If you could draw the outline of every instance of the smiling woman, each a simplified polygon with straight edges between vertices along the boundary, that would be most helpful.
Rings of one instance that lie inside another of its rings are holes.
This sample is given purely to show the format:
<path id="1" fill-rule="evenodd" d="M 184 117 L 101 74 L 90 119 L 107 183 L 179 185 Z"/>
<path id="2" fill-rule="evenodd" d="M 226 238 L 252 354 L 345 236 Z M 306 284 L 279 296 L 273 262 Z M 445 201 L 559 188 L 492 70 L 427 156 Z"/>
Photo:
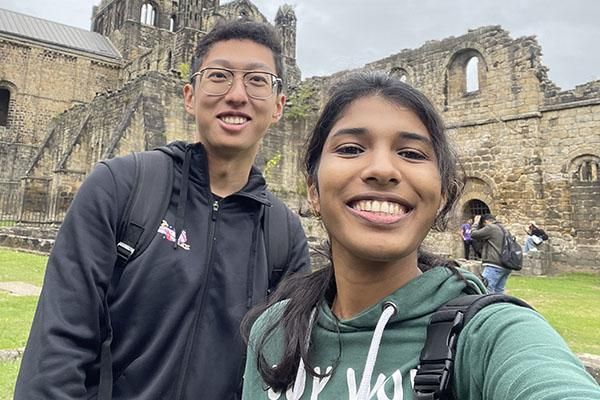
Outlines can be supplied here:
<path id="1" fill-rule="evenodd" d="M 309 275 L 292 277 L 283 283 L 266 304 L 247 316 L 243 329 L 249 342 L 243 393 L 243 399 L 413 399 L 413 379 L 425 341 L 427 325 L 433 313 L 448 301 L 467 294 L 486 292 L 476 277 L 421 249 L 422 240 L 432 228 L 443 229 L 463 187 L 458 159 L 446 136 L 441 119 L 428 99 L 412 87 L 387 76 L 375 74 L 359 74 L 350 77 L 334 88 L 310 136 L 305 159 L 309 200 L 316 213 L 320 215 L 330 240 L 331 259 L 328 266 Z M 556 332 L 533 310 L 506 303 L 486 307 L 467 323 L 458 341 L 456 363 L 451 385 L 456 399 L 557 399 L 567 398 L 587 399 L 600 394 L 600 390 Z M 533 375 L 527 373 L 532 367 L 544 373 Z"/>

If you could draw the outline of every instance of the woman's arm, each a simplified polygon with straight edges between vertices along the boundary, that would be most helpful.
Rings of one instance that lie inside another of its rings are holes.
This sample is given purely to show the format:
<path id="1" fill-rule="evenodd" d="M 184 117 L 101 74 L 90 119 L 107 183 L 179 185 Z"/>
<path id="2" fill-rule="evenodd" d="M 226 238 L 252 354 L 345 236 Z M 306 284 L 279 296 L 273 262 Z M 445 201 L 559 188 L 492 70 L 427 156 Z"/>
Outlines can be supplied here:
<path id="1" fill-rule="evenodd" d="M 600 399 L 600 387 L 588 373 L 557 332 L 538 313 L 525 308 L 507 304 L 499 304 L 487 307 L 478 313 L 462 332 L 458 342 L 456 368 L 454 380 L 457 397 L 461 399 L 510 400 L 529 400 Z"/>

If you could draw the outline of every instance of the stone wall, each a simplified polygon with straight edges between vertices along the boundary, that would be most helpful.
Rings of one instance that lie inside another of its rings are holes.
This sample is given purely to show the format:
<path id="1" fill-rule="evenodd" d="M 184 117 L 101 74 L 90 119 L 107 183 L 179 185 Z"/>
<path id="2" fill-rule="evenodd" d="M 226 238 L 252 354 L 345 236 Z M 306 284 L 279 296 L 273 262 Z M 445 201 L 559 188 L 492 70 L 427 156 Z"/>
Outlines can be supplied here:
<path id="1" fill-rule="evenodd" d="M 22 179 L 23 201 L 20 221 L 33 222 L 27 218 L 37 218 L 36 212 L 45 210 L 45 218 L 42 222 L 51 223 L 60 222 L 71 200 L 82 181 L 96 163 L 100 160 L 156 147 L 176 139 L 192 140 L 195 128 L 193 121 L 184 111 L 181 89 L 184 83 L 178 79 L 155 72 L 150 72 L 129 83 L 116 92 L 99 95 L 88 105 L 74 107 L 56 119 L 54 128 L 44 141 L 33 162 Z"/>
<path id="2" fill-rule="evenodd" d="M 541 63 L 541 49 L 534 37 L 513 38 L 497 25 L 473 30 L 464 35 L 426 43 L 418 49 L 407 49 L 358 69 L 383 71 L 414 85 L 430 97 L 445 119 L 450 136 L 459 148 L 467 179 L 465 194 L 447 232 L 431 234 L 425 245 L 442 254 L 457 257 L 463 252 L 458 231 L 459 223 L 475 212 L 491 211 L 522 242 L 525 238 L 525 228 L 533 219 L 551 235 L 551 260 L 562 268 L 598 269 L 600 258 L 600 122 L 600 81 L 591 82 L 563 92 L 547 78 L 547 68 Z M 191 139 L 193 127 L 181 104 L 181 81 L 174 76 L 145 71 L 143 66 L 130 63 L 123 69 L 135 71 L 137 76 L 120 90 L 98 96 L 89 106 L 74 107 L 51 124 L 23 182 L 24 203 L 41 214 L 44 203 L 50 220 L 59 221 L 65 206 L 85 175 L 98 159 L 152 147 L 176 138 Z M 342 71 L 331 76 L 311 78 L 291 87 L 284 117 L 265 138 L 256 164 L 264 170 L 271 188 L 302 214 L 306 211 L 305 188 L 301 159 L 304 143 L 331 86 L 352 71 Z M 151 69 L 160 70 L 161 48 L 152 44 L 179 37 L 182 41 L 181 52 L 186 52 L 192 42 L 193 30 L 185 34 L 174 34 L 161 28 L 141 27 L 128 46 L 148 41 Z M 248 11 L 257 19 L 261 15 L 244 1 L 240 0 L 222 9 L 222 17 Z M 282 10 L 278 22 L 291 28 L 295 18 Z M 35 199 L 30 195 L 49 190 L 47 203 Z M 49 54 L 66 64 L 79 61 Z M 144 64 L 139 52 L 135 61 Z M 145 45 L 131 51 L 144 52 Z M 102 78 L 94 80 L 100 86 Z"/>
<path id="3" fill-rule="evenodd" d="M 23 175 L 44 138 L 52 127 L 52 119 L 74 104 L 82 104 L 90 102 L 98 92 L 103 92 L 116 86 L 119 79 L 119 65 L 113 61 L 103 60 L 79 53 L 48 48 L 23 40 L 0 38 L 0 88 L 8 88 L 11 96 L 7 127 L 0 129 L 0 161 L 5 167 L 0 169 L 0 191 L 4 191 L 11 184 L 16 182 Z"/>
<path id="4" fill-rule="evenodd" d="M 541 62 L 541 49 L 534 37 L 513 38 L 497 25 L 473 30 L 462 36 L 428 42 L 418 49 L 407 49 L 358 69 L 381 71 L 394 75 L 421 90 L 433 101 L 446 122 L 448 133 L 459 149 L 467 180 L 466 191 L 447 233 L 431 233 L 425 245 L 438 252 L 456 257 L 462 255 L 462 245 L 458 230 L 459 223 L 474 212 L 474 204 L 483 204 L 523 243 L 526 235 L 525 229 L 533 219 L 551 236 L 553 261 L 565 268 L 599 269 L 600 261 L 600 205 L 600 81 L 591 82 L 569 91 L 562 91 L 547 78 L 547 68 Z M 320 88 L 310 101 L 322 104 L 327 89 L 353 70 L 339 72 L 329 77 L 308 79 L 302 82 L 299 92 Z M 479 87 L 469 92 L 467 65 L 472 58 L 477 58 L 476 79 Z M 303 111 L 302 104 L 292 104 L 292 112 L 313 114 L 314 105 Z"/>

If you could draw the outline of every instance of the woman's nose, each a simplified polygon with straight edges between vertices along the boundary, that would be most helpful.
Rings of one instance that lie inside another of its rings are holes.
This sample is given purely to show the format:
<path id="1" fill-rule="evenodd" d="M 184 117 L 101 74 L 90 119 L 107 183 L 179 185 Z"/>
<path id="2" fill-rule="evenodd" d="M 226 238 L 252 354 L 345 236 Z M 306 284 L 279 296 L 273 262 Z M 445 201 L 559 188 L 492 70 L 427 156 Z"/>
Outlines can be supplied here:
<path id="1" fill-rule="evenodd" d="M 368 183 L 375 183 L 382 186 L 398 184 L 401 180 L 401 173 L 399 169 L 398 160 L 394 159 L 395 154 L 390 154 L 387 152 L 373 152 L 368 161 L 367 167 L 363 170 L 362 177 L 363 180 Z"/>

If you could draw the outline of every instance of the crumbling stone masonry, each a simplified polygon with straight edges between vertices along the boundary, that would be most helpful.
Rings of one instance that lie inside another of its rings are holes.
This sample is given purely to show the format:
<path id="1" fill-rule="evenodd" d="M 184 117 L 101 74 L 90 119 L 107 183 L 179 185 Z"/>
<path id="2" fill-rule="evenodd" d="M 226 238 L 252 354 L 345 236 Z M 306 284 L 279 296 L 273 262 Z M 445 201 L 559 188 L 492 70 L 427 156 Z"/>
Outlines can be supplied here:
<path id="1" fill-rule="evenodd" d="M 464 35 L 426 43 L 418 49 L 408 49 L 366 65 L 359 70 L 376 70 L 391 74 L 425 92 L 443 114 L 450 135 L 459 148 L 467 179 L 466 191 L 448 233 L 431 233 L 426 244 L 439 253 L 456 257 L 462 255 L 462 244 L 457 232 L 460 221 L 472 215 L 491 211 L 522 241 L 525 237 L 524 228 L 534 219 L 551 237 L 542 255 L 531 262 L 527 270 L 536 274 L 558 269 L 600 270 L 600 81 L 593 81 L 564 92 L 547 78 L 547 68 L 541 63 L 541 49 L 534 37 L 513 38 L 499 26 L 489 26 L 469 31 Z M 238 0 L 221 6 L 218 1 L 200 1 L 202 8 L 188 1 L 103 0 L 93 13 L 93 29 L 109 38 L 122 57 L 116 61 L 103 60 L 46 45 L 0 35 L 0 53 L 6 62 L 0 63 L 0 120 L 1 162 L 5 168 L 0 171 L 0 194 L 16 190 L 22 198 L 20 219 L 26 221 L 25 216 L 58 224 L 78 186 L 97 160 L 159 145 L 174 139 L 191 140 L 194 126 L 182 107 L 181 88 L 194 41 L 219 20 L 239 17 L 266 20 L 248 0 Z M 304 142 L 331 85 L 352 71 L 342 71 L 331 76 L 310 78 L 300 82 L 300 73 L 295 64 L 295 14 L 287 5 L 277 13 L 275 25 L 283 37 L 286 59 L 292 76 L 284 119 L 272 129 L 263 142 L 257 164 L 263 168 L 273 190 L 303 214 L 306 191 L 301 170 L 301 158 Z M 307 234 L 316 241 L 324 235 L 318 224 L 306 217 Z"/>

